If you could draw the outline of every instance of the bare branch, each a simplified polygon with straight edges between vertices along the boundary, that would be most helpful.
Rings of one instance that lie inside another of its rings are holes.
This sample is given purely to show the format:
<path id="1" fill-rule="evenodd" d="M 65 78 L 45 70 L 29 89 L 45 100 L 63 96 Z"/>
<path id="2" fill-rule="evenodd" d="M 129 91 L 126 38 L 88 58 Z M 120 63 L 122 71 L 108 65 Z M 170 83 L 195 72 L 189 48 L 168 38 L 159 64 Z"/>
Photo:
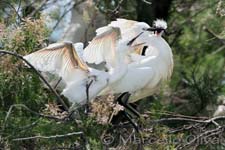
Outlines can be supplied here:
<path id="1" fill-rule="evenodd" d="M 11 105 L 6 115 L 4 122 L 4 128 L 5 126 L 5 125 L 13 109 L 14 108 L 19 107 L 23 108 L 31 113 L 40 117 L 51 119 L 53 119 L 57 121 L 61 121 L 65 119 L 61 119 L 53 116 L 47 115 L 42 114 L 34 111 L 27 107 L 26 105 L 22 104 L 13 104 L 15 105 Z"/>
<path id="2" fill-rule="evenodd" d="M 156 120 L 151 121 L 154 123 L 170 122 L 171 121 L 180 121 L 189 122 L 198 123 L 209 124 L 211 123 L 217 126 L 219 126 L 219 124 L 215 121 L 221 120 L 225 120 L 225 116 L 216 116 L 218 117 L 214 117 L 209 119 L 198 119 L 184 118 L 180 117 L 170 118 L 164 118 Z"/>
<path id="3" fill-rule="evenodd" d="M 38 7 L 35 8 L 28 16 L 28 17 L 32 17 L 44 7 L 48 1 L 49 0 L 43 0 Z"/>
<path id="4" fill-rule="evenodd" d="M 218 36 L 215 32 L 210 29 L 206 27 L 204 27 L 204 30 L 208 33 L 210 34 L 217 39 L 223 44 L 225 45 L 225 39 L 222 38 Z"/>
<path id="5" fill-rule="evenodd" d="M 55 30 L 61 21 L 65 16 L 67 13 L 68 13 L 75 7 L 86 1 L 87 0 L 81 0 L 79 1 L 74 4 L 73 3 L 73 7 L 72 5 L 69 9 L 65 10 L 58 20 L 54 27 L 53 28 L 53 32 Z M 68 5 L 68 4 L 67 3 L 67 5 Z"/>
<path id="6" fill-rule="evenodd" d="M 16 11 L 16 9 L 10 2 L 3 0 L 1 0 L 0 3 L 4 3 L 11 7 L 16 14 L 19 20 L 22 21 L 22 18 L 19 14 L 17 9 Z"/>
<path id="7" fill-rule="evenodd" d="M 150 5 L 152 4 L 153 3 L 147 0 L 142 0 L 143 2 L 149 5 Z"/>
<path id="8" fill-rule="evenodd" d="M 151 122 L 158 123 L 166 122 L 173 121 L 183 121 L 187 122 L 202 123 L 207 123 L 207 119 L 205 122 L 205 120 L 201 120 L 186 118 L 181 118 L 178 117 L 174 118 L 164 118 L 156 120 L 154 120 Z"/>
<path id="9" fill-rule="evenodd" d="M 224 127 L 218 127 L 218 128 L 206 131 L 207 132 L 202 133 L 192 140 L 183 146 L 178 146 L 178 149 L 182 149 L 186 147 L 188 147 L 192 145 L 196 142 L 201 138 L 206 137 L 204 138 L 208 137 L 218 135 L 224 131 Z"/>
<path id="10" fill-rule="evenodd" d="M 38 139 L 47 139 L 60 138 L 76 135 L 81 135 L 84 133 L 82 132 L 71 132 L 73 133 L 69 133 L 61 135 L 46 136 L 42 136 L 40 135 L 31 137 L 19 138 L 13 139 L 13 141 L 21 141 L 25 140 Z"/>

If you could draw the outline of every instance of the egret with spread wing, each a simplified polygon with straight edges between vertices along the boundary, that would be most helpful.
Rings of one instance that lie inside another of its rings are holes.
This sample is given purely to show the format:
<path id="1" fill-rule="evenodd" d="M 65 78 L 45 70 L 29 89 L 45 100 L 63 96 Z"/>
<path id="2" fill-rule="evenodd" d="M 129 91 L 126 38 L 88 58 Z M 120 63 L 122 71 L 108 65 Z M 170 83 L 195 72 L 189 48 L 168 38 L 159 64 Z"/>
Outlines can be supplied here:
<path id="1" fill-rule="evenodd" d="M 27 60 L 38 70 L 42 72 L 46 72 L 57 75 L 62 78 L 64 84 L 65 82 L 65 87 L 61 93 L 68 98 L 72 102 L 81 104 L 85 104 L 88 99 L 92 99 L 99 94 L 100 91 L 104 89 L 107 85 L 117 81 L 126 73 L 127 69 L 127 64 L 125 63 L 123 58 L 127 51 L 132 49 L 132 42 L 121 47 L 119 43 L 121 34 L 120 29 L 115 27 L 111 27 L 96 36 L 86 48 L 87 51 L 91 52 L 90 58 L 96 61 L 101 60 L 107 61 L 110 66 L 108 72 L 98 70 L 90 67 L 83 61 L 82 56 L 82 50 L 83 46 L 81 43 L 73 45 L 72 43 L 60 43 L 52 44 L 47 47 L 43 49 L 23 57 Z M 102 53 L 104 57 L 99 57 L 98 53 Z M 78 51 L 74 50 L 79 47 Z M 117 52 L 119 48 L 121 51 Z"/>
<path id="2" fill-rule="evenodd" d="M 168 44 L 161 36 L 167 27 L 166 21 L 160 20 L 155 20 L 153 27 L 148 26 L 144 23 L 140 23 L 135 21 L 122 19 L 118 19 L 117 21 L 113 21 L 109 26 L 115 26 L 121 28 L 121 35 L 124 40 L 131 35 L 137 35 L 141 33 L 144 33 L 134 41 L 138 43 L 144 43 L 138 46 L 135 53 L 128 53 L 127 57 L 131 58 L 128 64 L 128 70 L 126 74 L 122 78 L 122 79 L 109 85 L 109 86 L 100 93 L 103 95 L 109 92 L 118 93 L 122 93 L 126 92 L 130 93 L 130 99 L 128 96 L 127 102 L 131 103 L 153 94 L 154 94 L 159 87 L 160 83 L 170 78 L 172 74 L 173 66 L 173 57 L 171 48 Z M 104 28 L 100 29 L 103 30 Z"/>
<path id="3" fill-rule="evenodd" d="M 55 74 L 62 78 L 63 81 L 66 85 L 62 92 L 62 94 L 68 98 L 72 102 L 81 104 L 85 104 L 87 97 L 87 86 L 89 85 L 88 93 L 89 99 L 93 99 L 102 89 L 106 87 L 108 83 L 114 82 L 120 78 L 126 71 L 126 67 L 122 66 L 116 66 L 108 72 L 101 71 L 88 67 L 86 63 L 80 58 L 75 49 L 72 43 L 65 42 L 61 43 L 52 44 L 47 47 L 23 57 L 28 61 L 38 70 L 42 72 L 48 72 L 52 74 Z M 102 48 L 108 46 L 112 52 L 117 48 L 117 43 L 120 37 L 120 30 L 117 28 L 112 28 L 104 33 L 95 37 L 94 41 L 102 40 Z M 119 69 L 119 73 L 117 72 Z"/>

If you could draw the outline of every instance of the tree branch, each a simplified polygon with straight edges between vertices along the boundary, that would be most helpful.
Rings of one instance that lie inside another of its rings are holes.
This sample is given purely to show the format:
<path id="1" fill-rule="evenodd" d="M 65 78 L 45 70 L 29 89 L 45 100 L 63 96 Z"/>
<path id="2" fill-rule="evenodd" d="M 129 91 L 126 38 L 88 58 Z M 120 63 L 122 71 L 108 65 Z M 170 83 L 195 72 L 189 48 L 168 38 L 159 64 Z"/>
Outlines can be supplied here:
<path id="1" fill-rule="evenodd" d="M 25 140 L 38 139 L 47 139 L 60 138 L 76 135 L 83 135 L 83 132 L 71 132 L 73 133 L 69 133 L 61 135 L 48 136 L 44 136 L 38 135 L 39 136 L 27 137 L 21 138 L 11 139 L 14 141 L 21 141 Z"/>
<path id="2" fill-rule="evenodd" d="M 11 105 L 6 115 L 4 122 L 4 125 L 6 123 L 14 107 L 21 107 L 25 109 L 31 113 L 36 115 L 40 117 L 51 119 L 53 119 L 57 121 L 62 121 L 62 119 L 52 116 L 48 115 L 41 114 L 32 110 L 25 105 L 23 104 L 13 104 L 15 105 Z"/>
<path id="3" fill-rule="evenodd" d="M 3 0 L 1 0 L 0 3 L 0 4 L 3 3 L 4 3 L 11 7 L 16 14 L 19 20 L 22 21 L 22 19 L 18 12 L 18 10 L 16 10 L 16 9 L 10 2 Z"/>
<path id="4" fill-rule="evenodd" d="M 44 7 L 48 1 L 49 0 L 43 0 L 38 7 L 35 8 L 28 16 L 28 17 L 32 17 Z"/>
<path id="5" fill-rule="evenodd" d="M 67 13 L 68 13 L 75 7 L 86 1 L 87 0 L 81 0 L 79 1 L 74 4 L 73 5 L 73 6 L 63 12 L 63 13 L 60 17 L 55 25 L 52 29 L 54 31 L 57 27 L 61 21 L 65 16 Z M 68 4 L 67 3 L 67 5 L 68 5 Z"/>
<path id="6" fill-rule="evenodd" d="M 204 30 L 211 35 L 217 39 L 223 44 L 225 45 L 225 39 L 222 38 L 218 36 L 215 32 L 210 29 L 206 27 L 204 27 Z"/>

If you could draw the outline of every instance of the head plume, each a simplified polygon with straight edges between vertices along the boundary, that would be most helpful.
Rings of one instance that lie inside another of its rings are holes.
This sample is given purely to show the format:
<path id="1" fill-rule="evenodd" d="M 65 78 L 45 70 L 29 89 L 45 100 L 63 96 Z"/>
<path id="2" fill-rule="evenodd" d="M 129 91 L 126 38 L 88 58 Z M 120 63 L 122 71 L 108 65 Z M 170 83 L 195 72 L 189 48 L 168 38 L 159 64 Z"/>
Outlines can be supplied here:
<path id="1" fill-rule="evenodd" d="M 153 26 L 157 28 L 161 28 L 165 30 L 166 28 L 167 30 L 167 25 L 166 21 L 159 19 L 158 19 L 153 22 Z"/>

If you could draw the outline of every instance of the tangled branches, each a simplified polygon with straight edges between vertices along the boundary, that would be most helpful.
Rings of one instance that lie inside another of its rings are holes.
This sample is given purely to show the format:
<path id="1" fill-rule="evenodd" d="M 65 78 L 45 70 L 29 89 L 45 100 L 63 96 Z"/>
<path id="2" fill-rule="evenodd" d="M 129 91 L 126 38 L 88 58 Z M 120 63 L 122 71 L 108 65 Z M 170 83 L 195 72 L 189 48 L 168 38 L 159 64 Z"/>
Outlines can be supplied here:
<path id="1" fill-rule="evenodd" d="M 156 120 L 151 121 L 152 123 L 161 124 L 166 124 L 170 127 L 171 123 L 175 124 L 174 123 L 178 124 L 177 127 L 173 128 L 169 128 L 168 133 L 169 134 L 177 134 L 181 133 L 185 136 L 179 139 L 175 139 L 179 141 L 178 142 L 173 144 L 175 144 L 177 149 L 187 149 L 185 148 L 191 149 L 189 148 L 195 149 L 201 146 L 212 145 L 223 145 L 224 147 L 225 141 L 224 132 L 225 126 L 224 124 L 225 116 L 219 116 L 211 118 L 199 117 L 199 118 L 188 116 L 178 115 L 174 115 L 174 117 L 164 118 Z M 173 114 L 167 114 L 170 116 Z"/>
<path id="2" fill-rule="evenodd" d="M 138 147 L 142 144 L 142 147 L 163 146 L 161 147 L 169 146 L 173 145 L 177 149 L 195 149 L 201 146 L 218 145 L 225 146 L 225 141 L 224 132 L 225 126 L 224 124 L 225 116 L 218 116 L 213 118 L 201 117 L 194 117 L 175 114 L 166 112 L 164 113 L 161 112 L 161 119 L 154 119 L 154 113 L 150 112 L 146 112 L 138 121 L 140 127 L 141 135 L 138 135 L 133 128 L 128 122 L 120 120 L 118 124 L 113 124 L 113 125 L 109 122 L 108 127 L 99 133 L 103 136 L 99 137 L 101 144 L 108 148 L 118 148 L 129 149 L 134 146 Z M 53 105 L 49 105 L 47 114 L 45 113 L 36 112 L 32 110 L 24 104 L 15 104 L 10 107 L 6 115 L 3 125 L 2 132 L 8 128 L 8 121 L 11 114 L 12 116 L 13 108 L 20 107 L 34 115 L 48 120 L 53 120 L 57 123 L 59 122 L 63 124 L 72 121 L 68 119 L 69 112 L 61 111 Z M 44 135 L 38 135 L 23 137 L 16 137 L 12 138 L 13 142 L 18 141 L 16 142 L 41 139 L 46 140 L 64 138 L 73 136 L 77 136 L 81 139 L 85 139 L 82 147 L 88 147 L 88 143 L 86 139 L 89 138 L 84 131 L 87 127 L 85 124 L 85 118 L 83 121 L 81 118 L 80 123 L 75 124 L 78 126 L 78 132 L 69 132 L 64 134 Z M 35 68 L 28 62 L 25 61 L 21 55 L 11 52 L 0 50 L 0 57 L 2 57 L 9 54 L 23 60 L 28 65 L 35 71 L 60 101 L 61 98 L 57 93 Z M 34 126 L 38 125 L 37 121 L 27 125 L 22 128 L 20 127 L 21 130 L 29 130 Z M 107 111 L 102 108 L 98 108 L 98 104 L 93 105 L 97 112 L 102 110 Z M 116 110 L 110 108 L 113 113 Z M 111 117 L 106 119 L 107 121 L 112 119 Z M 111 105 L 113 98 L 109 101 Z M 90 126 L 90 122 L 86 124 Z M 61 101 L 58 102 L 63 105 Z M 91 126 L 93 129 L 94 127 L 92 124 Z M 96 118 L 99 119 L 105 119 L 103 118 Z M 104 99 L 103 101 L 100 103 L 104 103 Z M 99 114 L 96 115 L 99 117 Z"/>

